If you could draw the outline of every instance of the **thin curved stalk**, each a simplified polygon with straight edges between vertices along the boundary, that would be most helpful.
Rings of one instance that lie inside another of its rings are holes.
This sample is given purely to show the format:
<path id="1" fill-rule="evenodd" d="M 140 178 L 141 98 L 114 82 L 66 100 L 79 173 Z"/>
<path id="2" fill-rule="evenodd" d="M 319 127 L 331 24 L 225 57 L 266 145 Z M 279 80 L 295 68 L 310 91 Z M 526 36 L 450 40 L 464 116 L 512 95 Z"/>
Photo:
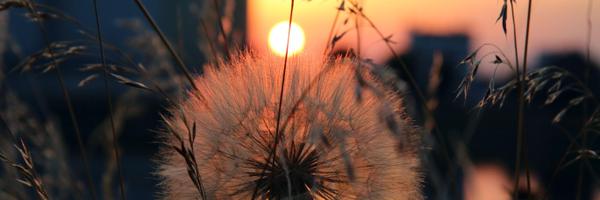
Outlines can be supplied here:
<path id="1" fill-rule="evenodd" d="M 327 56 L 327 55 L 329 52 L 331 46 L 331 43 L 334 31 L 339 18 L 339 16 L 343 8 L 342 6 L 344 5 L 345 0 L 343 0 L 340 7 L 337 9 L 336 14 L 333 21 L 329 31 L 327 39 L 325 48 L 323 52 L 323 56 Z"/>
<path id="2" fill-rule="evenodd" d="M 219 0 L 213 0 L 213 4 L 215 8 L 218 20 L 217 20 L 220 31 L 221 34 L 220 34 L 223 40 L 223 45 L 225 58 L 228 59 L 229 57 L 230 51 L 228 43 L 229 42 L 223 25 L 221 13 L 221 9 L 219 4 Z"/>
<path id="3" fill-rule="evenodd" d="M 92 179 L 90 167 L 83 142 L 79 125 L 75 114 L 74 107 L 71 101 L 71 98 L 66 86 L 61 68 L 56 61 L 55 55 L 52 49 L 50 40 L 47 36 L 47 31 L 42 19 L 40 20 L 36 23 L 42 34 L 42 38 L 48 50 L 48 54 L 50 55 L 52 65 L 54 66 L 57 76 L 63 95 L 74 130 L 79 148 L 81 158 L 84 165 L 84 170 L 86 175 L 86 179 L 88 184 L 88 188 L 92 199 L 96 200 L 95 186 Z M 27 8 L 31 14 L 35 15 L 37 12 L 35 8 L 35 3 L 33 0 L 29 0 L 25 2 L 28 4 Z"/>
<path id="4" fill-rule="evenodd" d="M 272 150 L 269 154 L 268 158 L 268 162 L 274 162 L 275 157 L 281 136 L 280 124 L 281 120 L 283 100 L 283 96 L 285 87 L 285 80 L 287 68 L 289 52 L 289 48 L 293 16 L 295 0 L 291 0 L 291 4 L 288 25 L 288 30 L 286 44 L 286 48 L 282 76 L 282 81 L 280 89 L 279 102 L 277 114 L 275 134 L 274 142 Z M 251 199 L 255 199 L 258 191 L 258 187 L 255 187 L 253 194 Z M 264 166 L 266 167 L 261 170 L 261 178 L 264 177 L 267 165 Z"/>
<path id="5" fill-rule="evenodd" d="M 521 171 L 521 160 L 524 160 L 525 169 L 527 186 L 527 190 L 528 198 L 531 198 L 530 192 L 531 194 L 530 175 L 529 168 L 527 159 L 524 159 L 521 157 L 526 156 L 526 150 L 527 146 L 526 139 L 526 134 L 524 128 L 524 97 L 523 93 L 524 83 L 526 78 L 528 61 L 528 54 L 531 22 L 532 4 L 532 0 L 529 0 L 528 6 L 527 17 L 526 29 L 525 34 L 525 40 L 523 58 L 523 62 L 520 79 L 518 78 L 519 82 L 518 97 L 518 114 L 517 137 L 517 147 L 515 169 L 513 198 L 516 199 L 518 196 L 519 178 Z"/>
<path id="6" fill-rule="evenodd" d="M 198 89 L 192 77 L 192 76 L 187 67 L 182 59 L 176 52 L 169 41 L 168 41 L 166 37 L 149 12 L 144 5 L 140 0 L 134 0 L 134 1 L 149 23 L 154 30 L 156 32 L 163 43 L 167 48 L 170 53 L 175 59 L 178 65 L 180 70 L 183 72 L 191 86 L 194 88 L 192 89 L 198 90 Z"/>
<path id="7" fill-rule="evenodd" d="M 217 56 L 217 53 L 213 44 L 211 40 L 209 39 L 207 39 L 208 44 L 209 46 L 209 50 L 212 55 L 216 66 L 219 68 L 220 62 Z M 206 38 L 210 38 L 209 35 L 207 27 L 205 22 L 204 19 L 199 19 L 200 23 Z"/>
<path id="8" fill-rule="evenodd" d="M 113 149 L 115 156 L 119 178 L 120 195 L 122 200 L 126 199 L 124 184 L 124 178 L 122 170 L 121 158 L 119 150 L 118 139 L 116 132 L 114 118 L 112 99 L 110 88 L 108 81 L 109 75 L 109 69 L 107 65 L 104 48 L 102 35 L 101 30 L 101 26 L 99 14 L 98 9 L 97 0 L 92 0 L 93 2 L 94 12 L 96 25 L 96 29 L 100 56 L 102 65 L 104 69 L 104 84 L 106 95 L 107 107 L 108 105 L 110 123 L 112 136 Z"/>
<path id="9" fill-rule="evenodd" d="M 384 42 L 390 53 L 392 53 L 393 58 L 399 62 L 401 67 L 402 72 L 406 75 L 409 85 L 413 90 L 416 94 L 417 100 L 422 103 L 422 111 L 427 119 L 428 118 L 435 119 L 435 116 L 432 111 L 428 109 L 426 105 L 427 100 L 418 85 L 415 78 L 412 76 L 407 64 L 401 59 L 399 55 L 390 44 L 389 38 L 385 36 L 369 17 L 364 14 L 361 10 L 357 8 L 357 15 L 358 15 L 367 21 L 367 22 L 371 27 Z M 452 150 L 446 142 L 447 141 L 446 136 L 442 134 L 437 124 L 434 124 L 432 131 L 434 137 L 439 144 L 444 158 L 449 167 L 448 172 L 451 189 L 455 185 L 454 181 L 454 173 L 452 173 L 453 167 L 453 162 L 450 157 Z"/>
<path id="10" fill-rule="evenodd" d="M 591 67 L 591 52 L 592 16 L 593 0 L 588 0 L 587 11 L 587 24 L 586 47 L 586 57 L 584 73 L 583 75 L 584 77 L 583 83 L 587 86 L 590 77 L 592 65 Z M 577 183 L 577 194 L 576 199 L 579 200 L 582 198 L 582 189 L 583 185 L 584 173 L 583 168 L 584 170 L 583 162 L 580 161 L 579 166 L 579 171 Z M 588 131 L 584 130 L 581 132 L 582 136 L 582 149 L 587 148 L 587 132 Z M 588 103 L 584 101 L 583 106 L 583 116 L 586 116 L 588 113 Z M 585 125 L 585 120 L 584 123 Z"/>

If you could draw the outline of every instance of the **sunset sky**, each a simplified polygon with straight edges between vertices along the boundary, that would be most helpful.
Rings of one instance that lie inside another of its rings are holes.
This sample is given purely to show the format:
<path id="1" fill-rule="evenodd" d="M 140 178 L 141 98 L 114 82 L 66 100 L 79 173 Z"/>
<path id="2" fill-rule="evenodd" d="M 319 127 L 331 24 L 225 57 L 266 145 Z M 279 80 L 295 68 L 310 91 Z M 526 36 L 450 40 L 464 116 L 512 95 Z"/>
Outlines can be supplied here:
<path id="1" fill-rule="evenodd" d="M 502 6 L 502 0 L 363 0 L 364 11 L 386 35 L 394 34 L 392 40 L 398 42 L 395 46 L 399 52 L 406 51 L 410 46 L 411 32 L 442 35 L 456 33 L 466 33 L 472 38 L 471 49 L 473 49 L 484 43 L 493 43 L 504 49 L 507 54 L 512 55 L 512 38 L 504 35 L 500 24 L 495 21 Z M 585 52 L 587 24 L 587 0 L 540 0 L 534 1 L 530 48 L 532 62 L 543 52 L 554 52 L 574 50 Z M 304 52 L 320 52 L 326 43 L 326 39 L 340 1 L 336 0 L 297 0 L 294 15 L 294 22 L 298 24 L 303 28 L 306 35 L 306 44 Z M 248 0 L 249 13 L 248 20 L 250 46 L 260 51 L 268 51 L 267 36 L 272 26 L 289 18 L 290 0 Z M 361 22 L 362 56 L 371 58 L 381 62 L 390 56 L 383 43 L 364 21 Z M 519 41 L 522 46 L 525 25 L 527 1 L 518 0 L 516 5 L 517 11 L 517 28 L 520 33 Z M 600 36 L 600 5 L 594 5 L 592 18 L 593 24 L 593 36 Z M 356 43 L 354 31 L 350 31 L 338 45 L 338 47 L 353 47 Z M 600 39 L 592 38 L 592 55 L 597 62 L 600 57 Z M 348 24 L 339 28 L 338 33 L 353 27 L 354 23 L 351 18 Z M 340 22 L 347 18 L 347 14 L 341 14 Z"/>

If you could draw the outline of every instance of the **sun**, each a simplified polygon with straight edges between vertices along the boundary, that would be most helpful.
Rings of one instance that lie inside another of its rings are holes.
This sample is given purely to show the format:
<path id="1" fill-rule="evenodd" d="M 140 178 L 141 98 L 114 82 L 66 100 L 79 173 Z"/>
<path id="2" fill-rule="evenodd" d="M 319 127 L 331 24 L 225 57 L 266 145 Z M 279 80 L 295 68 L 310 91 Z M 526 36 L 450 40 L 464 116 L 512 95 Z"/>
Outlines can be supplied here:
<path id="1" fill-rule="evenodd" d="M 289 23 L 288 21 L 286 21 L 275 24 L 269 33 L 268 39 L 269 47 L 276 55 L 284 57 L 286 53 L 287 38 Z M 288 55 L 293 55 L 299 53 L 304 47 L 305 41 L 305 37 L 304 33 L 302 29 L 299 25 L 292 22 L 291 27 Z"/>

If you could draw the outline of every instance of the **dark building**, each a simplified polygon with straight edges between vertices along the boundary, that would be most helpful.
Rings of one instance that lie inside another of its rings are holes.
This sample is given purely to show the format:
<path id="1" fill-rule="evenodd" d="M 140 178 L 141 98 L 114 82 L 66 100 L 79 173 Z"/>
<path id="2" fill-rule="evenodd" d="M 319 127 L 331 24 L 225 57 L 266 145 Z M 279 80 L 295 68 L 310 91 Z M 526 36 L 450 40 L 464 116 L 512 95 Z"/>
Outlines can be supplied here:
<path id="1" fill-rule="evenodd" d="M 462 138 L 462 134 L 468 121 L 468 108 L 466 108 L 463 100 L 455 100 L 456 90 L 466 71 L 465 67 L 457 67 L 461 60 L 469 54 L 470 40 L 467 35 L 425 35 L 414 33 L 409 51 L 401 57 L 402 61 L 392 60 L 387 63 L 398 72 L 399 77 L 403 79 L 408 83 L 408 77 L 403 71 L 401 62 L 405 63 L 428 102 L 433 102 L 438 105 L 433 112 L 438 129 L 444 132 L 433 131 L 432 143 L 425 144 L 434 146 L 426 167 L 428 171 L 436 171 L 436 173 L 428 173 L 425 190 L 427 196 L 440 192 L 431 187 L 434 179 L 441 179 L 448 183 L 453 182 L 454 188 L 449 188 L 449 197 L 460 197 L 460 179 L 456 159 L 452 145 Z M 421 125 L 425 122 L 420 108 L 423 102 L 416 101 L 415 88 L 411 88 L 405 100 L 413 103 L 407 109 Z M 436 81 L 433 77 L 439 77 L 437 85 L 429 85 Z M 430 174 L 437 174 L 442 177 L 432 178 Z"/>
<path id="2" fill-rule="evenodd" d="M 438 108 L 436 112 L 437 118 L 444 119 L 446 118 L 444 114 L 457 114 L 464 113 L 464 103 L 461 101 L 455 101 L 456 91 L 466 71 L 465 67 L 457 67 L 461 60 L 468 55 L 470 46 L 470 41 L 467 35 L 427 35 L 413 34 L 409 51 L 401 57 L 408 68 L 411 74 L 415 79 L 419 88 L 427 98 L 437 99 L 439 103 Z M 440 80 L 438 87 L 429 88 L 432 75 L 432 68 L 434 64 L 434 55 L 441 55 L 440 71 L 438 75 Z M 391 60 L 389 63 L 398 73 L 400 77 L 407 81 L 408 80 L 402 69 L 401 61 Z M 453 117 L 454 119 L 464 118 L 461 114 L 461 117 Z M 415 92 L 409 92 L 411 95 Z M 454 129 L 459 127 L 448 128 Z M 435 91 L 435 93 L 430 92 Z"/>

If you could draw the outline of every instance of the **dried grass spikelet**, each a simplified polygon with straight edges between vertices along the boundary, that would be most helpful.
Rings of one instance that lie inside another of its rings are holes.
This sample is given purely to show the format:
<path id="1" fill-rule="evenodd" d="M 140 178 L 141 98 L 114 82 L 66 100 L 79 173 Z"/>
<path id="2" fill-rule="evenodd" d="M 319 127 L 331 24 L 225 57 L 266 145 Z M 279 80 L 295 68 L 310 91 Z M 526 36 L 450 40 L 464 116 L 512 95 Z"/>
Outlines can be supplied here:
<path id="1" fill-rule="evenodd" d="M 163 196 L 167 199 L 228 199 L 349 199 L 421 199 L 417 131 L 403 111 L 399 97 L 386 89 L 368 73 L 361 71 L 362 79 L 375 90 L 383 91 L 382 96 L 364 89 L 359 102 L 356 97 L 355 64 L 351 59 L 336 59 L 325 62 L 300 56 L 290 59 L 284 89 L 281 122 L 281 139 L 273 160 L 269 163 L 269 156 L 274 148 L 274 139 L 281 81 L 283 59 L 272 56 L 258 56 L 247 53 L 239 53 L 228 63 L 221 63 L 219 69 L 211 66 L 205 67 L 205 73 L 195 80 L 204 101 L 193 90 L 188 98 L 171 110 L 170 116 L 164 119 L 170 132 L 162 135 L 166 146 L 161 150 L 158 174 L 162 179 Z M 396 135 L 390 131 L 390 118 L 395 121 Z M 202 186 L 197 187 L 192 180 L 195 174 Z M 317 80 L 311 89 L 307 90 L 312 80 Z M 315 79 L 324 68 L 329 70 Z M 383 113 L 392 113 L 389 117 L 382 117 Z M 289 117 L 297 103 L 297 110 Z M 308 91 L 302 99 L 303 91 Z"/>

